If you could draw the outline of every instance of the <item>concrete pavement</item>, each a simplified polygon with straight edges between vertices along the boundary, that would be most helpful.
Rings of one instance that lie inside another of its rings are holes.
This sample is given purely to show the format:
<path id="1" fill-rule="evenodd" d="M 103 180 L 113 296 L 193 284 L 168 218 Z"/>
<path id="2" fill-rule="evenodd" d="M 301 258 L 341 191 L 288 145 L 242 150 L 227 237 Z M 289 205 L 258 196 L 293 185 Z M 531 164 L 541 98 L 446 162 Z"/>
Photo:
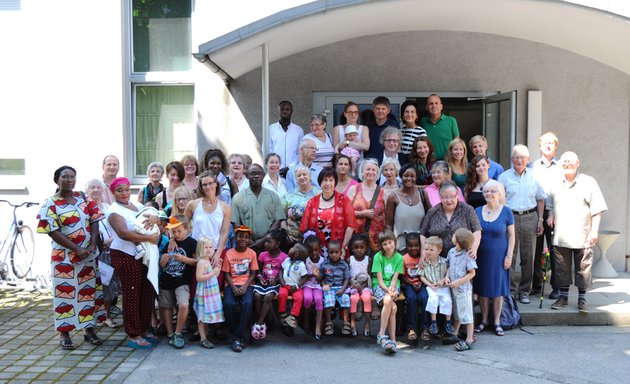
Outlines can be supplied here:
<path id="1" fill-rule="evenodd" d="M 374 337 L 349 339 L 340 336 L 326 337 L 318 343 L 298 329 L 293 339 L 289 339 L 276 330 L 263 342 L 248 346 L 241 354 L 232 353 L 226 341 L 213 350 L 205 350 L 190 341 L 183 350 L 175 350 L 163 341 L 151 351 L 134 350 L 126 346 L 123 329 L 99 328 L 98 333 L 105 341 L 104 346 L 94 347 L 83 342 L 81 334 L 74 332 L 72 337 L 78 348 L 73 351 L 62 351 L 52 327 L 52 308 L 50 291 L 0 287 L 0 383 L 123 383 L 170 382 L 187 383 L 208 382 L 217 377 L 224 383 L 255 379 L 262 383 L 324 380 L 328 382 L 386 382 L 408 380 L 411 373 L 425 380 L 451 382 L 464 379 L 470 383 L 504 382 L 509 383 L 620 383 L 625 382 L 630 364 L 630 326 L 569 326 L 569 324 L 596 325 L 606 324 L 630 325 L 630 275 L 623 273 L 616 279 L 595 279 L 593 290 L 589 292 L 590 314 L 579 314 L 575 305 L 576 292 L 571 291 L 570 306 L 560 311 L 550 310 L 551 300 L 545 299 L 542 309 L 538 309 L 538 300 L 520 307 L 525 327 L 507 332 L 504 337 L 497 337 L 491 332 L 482 333 L 471 351 L 458 353 L 451 347 L 435 342 L 414 346 L 405 344 L 405 338 L 399 339 L 399 353 L 394 357 L 384 355 L 376 344 Z"/>

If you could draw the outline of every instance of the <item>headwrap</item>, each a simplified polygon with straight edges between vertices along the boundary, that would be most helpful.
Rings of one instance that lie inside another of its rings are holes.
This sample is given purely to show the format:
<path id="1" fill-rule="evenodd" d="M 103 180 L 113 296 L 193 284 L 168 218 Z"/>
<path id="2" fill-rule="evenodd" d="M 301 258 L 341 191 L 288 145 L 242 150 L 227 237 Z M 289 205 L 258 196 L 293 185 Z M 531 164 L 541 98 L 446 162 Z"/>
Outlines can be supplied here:
<path id="1" fill-rule="evenodd" d="M 114 193 L 117 186 L 120 185 L 124 184 L 129 185 L 131 184 L 129 180 L 125 177 L 120 177 L 113 179 L 109 186 L 111 192 Z"/>

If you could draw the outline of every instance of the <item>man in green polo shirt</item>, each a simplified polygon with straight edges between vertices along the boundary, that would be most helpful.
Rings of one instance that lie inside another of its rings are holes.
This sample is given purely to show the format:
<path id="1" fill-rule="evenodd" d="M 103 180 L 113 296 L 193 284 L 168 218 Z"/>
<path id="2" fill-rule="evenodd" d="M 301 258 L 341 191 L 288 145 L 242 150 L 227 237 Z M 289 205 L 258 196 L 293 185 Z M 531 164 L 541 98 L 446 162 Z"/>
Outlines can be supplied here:
<path id="1" fill-rule="evenodd" d="M 421 118 L 421 125 L 425 130 L 435 149 L 434 156 L 439 160 L 443 160 L 447 151 L 449 143 L 455 138 L 460 136 L 457 122 L 454 117 L 442 114 L 443 106 L 440 96 L 436 94 L 431 94 L 426 102 L 426 110 L 430 116 Z"/>

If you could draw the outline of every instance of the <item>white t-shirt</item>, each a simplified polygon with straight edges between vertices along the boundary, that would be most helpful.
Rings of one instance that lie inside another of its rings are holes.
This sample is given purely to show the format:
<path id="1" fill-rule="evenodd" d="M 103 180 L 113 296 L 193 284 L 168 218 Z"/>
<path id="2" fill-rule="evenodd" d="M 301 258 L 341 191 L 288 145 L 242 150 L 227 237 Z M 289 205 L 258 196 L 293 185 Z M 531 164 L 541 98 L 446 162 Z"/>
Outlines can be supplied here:
<path id="1" fill-rule="evenodd" d="M 302 277 L 306 275 L 307 271 L 304 261 L 292 261 L 289 257 L 283 261 L 282 265 L 283 273 L 283 278 L 286 285 L 297 287 Z"/>

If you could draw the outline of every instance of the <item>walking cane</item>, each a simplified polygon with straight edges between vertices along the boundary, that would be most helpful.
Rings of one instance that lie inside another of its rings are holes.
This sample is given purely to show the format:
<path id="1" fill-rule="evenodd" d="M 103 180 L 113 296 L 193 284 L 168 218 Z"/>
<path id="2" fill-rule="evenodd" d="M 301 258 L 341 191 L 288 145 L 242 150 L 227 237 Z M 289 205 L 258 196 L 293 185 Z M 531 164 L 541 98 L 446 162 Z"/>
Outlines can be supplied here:
<path id="1" fill-rule="evenodd" d="M 541 260 L 541 269 L 543 277 L 541 294 L 540 299 L 539 309 L 543 309 L 542 308 L 544 297 L 545 284 L 547 280 L 548 274 L 551 268 L 550 259 L 550 254 L 549 249 L 545 248 L 542 255 Z"/>

